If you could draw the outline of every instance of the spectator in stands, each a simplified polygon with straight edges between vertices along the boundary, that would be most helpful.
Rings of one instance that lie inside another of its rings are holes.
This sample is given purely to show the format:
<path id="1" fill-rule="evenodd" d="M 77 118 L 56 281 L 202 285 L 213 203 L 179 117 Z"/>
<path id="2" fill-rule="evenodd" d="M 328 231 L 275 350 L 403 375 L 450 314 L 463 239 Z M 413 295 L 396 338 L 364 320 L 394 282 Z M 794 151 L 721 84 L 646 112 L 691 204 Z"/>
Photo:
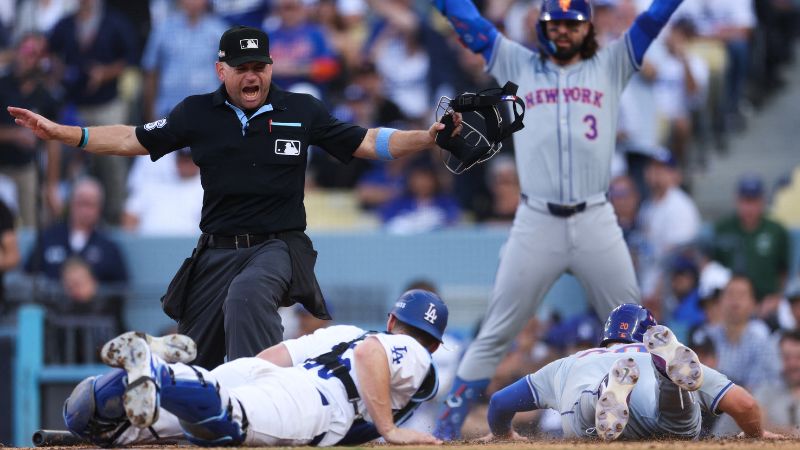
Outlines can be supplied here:
<path id="1" fill-rule="evenodd" d="M 433 164 L 428 155 L 422 155 L 409 164 L 407 171 L 405 193 L 382 207 L 380 211 L 381 219 L 387 231 L 398 234 L 409 234 L 427 232 L 453 225 L 458 221 L 460 212 L 455 200 L 444 191 Z"/>
<path id="2" fill-rule="evenodd" d="M 735 272 L 745 274 L 752 280 L 755 290 L 756 298 L 761 305 L 760 316 L 765 318 L 775 312 L 781 297 L 789 264 L 789 248 L 790 242 L 787 230 L 781 225 L 766 217 L 763 180 L 760 176 L 753 174 L 745 174 L 740 177 L 737 188 L 736 214 L 716 223 L 714 229 L 714 258 Z"/>
<path id="3" fill-rule="evenodd" d="M 782 331 L 792 331 L 800 329 L 800 274 L 794 276 L 787 284 L 784 296 L 779 305 L 777 313 L 776 322 L 777 327 Z"/>
<path id="4" fill-rule="evenodd" d="M 77 12 L 59 21 L 54 28 L 49 40 L 51 51 L 63 66 L 62 84 L 66 94 L 66 101 L 77 107 L 78 119 L 85 125 L 108 125 L 128 122 L 127 106 L 121 98 L 118 88 L 119 79 L 128 65 L 135 65 L 138 61 L 138 45 L 135 32 L 127 20 L 106 6 L 103 0 L 80 0 Z M 119 224 L 125 197 L 125 182 L 128 164 L 126 159 L 118 156 L 93 156 L 90 161 L 90 170 L 102 182 L 106 192 L 104 215 L 109 224 Z"/>
<path id="5" fill-rule="evenodd" d="M 779 342 L 782 367 L 780 383 L 765 383 L 754 391 L 754 396 L 761 405 L 765 405 L 765 426 L 786 436 L 796 437 L 800 435 L 800 331 L 795 330 L 783 333 Z"/>
<path id="6" fill-rule="evenodd" d="M 137 186 L 136 190 L 131 192 L 126 204 L 122 224 L 126 230 L 142 235 L 155 236 L 197 236 L 200 231 L 198 227 L 201 216 L 203 196 L 199 167 L 193 162 L 190 149 L 186 148 L 175 152 L 173 171 L 178 175 L 169 181 L 155 182 Z"/>
<path id="7" fill-rule="evenodd" d="M 700 216 L 694 201 L 679 187 L 681 182 L 681 173 L 671 152 L 663 148 L 654 154 L 646 169 L 645 175 L 652 197 L 641 206 L 641 223 L 645 238 L 652 246 L 654 264 L 650 267 L 643 267 L 643 278 L 640 282 L 643 286 L 643 298 L 650 310 L 659 318 L 659 306 L 658 301 L 663 284 L 662 275 L 672 253 L 682 245 L 689 243 L 699 234 L 701 224 Z"/>
<path id="8" fill-rule="evenodd" d="M 640 215 L 640 195 L 632 176 L 622 175 L 612 179 L 609 186 L 608 197 L 613 207 L 624 238 L 629 249 L 637 276 L 640 283 L 644 276 L 645 270 L 655 266 L 653 246 L 644 233 Z"/>
<path id="9" fill-rule="evenodd" d="M 370 8 L 381 19 L 373 24 L 367 44 L 367 51 L 384 81 L 387 97 L 396 103 L 407 117 L 413 120 L 424 122 L 428 116 L 434 99 L 441 88 L 449 86 L 448 93 L 452 88 L 454 72 L 451 68 L 457 66 L 454 56 L 442 36 L 431 28 L 426 19 L 415 11 L 413 0 L 369 0 Z"/>
<path id="10" fill-rule="evenodd" d="M 695 36 L 694 24 L 689 19 L 682 19 L 672 24 L 662 46 L 656 45 L 648 55 L 649 61 L 657 67 L 654 88 L 656 107 L 661 119 L 668 125 L 666 143 L 673 152 L 681 168 L 688 168 L 688 145 L 693 133 L 691 119 L 692 114 L 705 100 L 705 94 L 708 82 L 708 68 L 704 60 L 688 51 Z"/>
<path id="11" fill-rule="evenodd" d="M 274 29 L 268 29 L 270 53 L 274 59 L 273 70 L 273 82 L 284 89 L 295 91 L 293 86 L 302 83 L 310 83 L 321 89 L 340 72 L 340 66 L 321 27 L 309 21 L 309 11 L 304 0 L 276 0 L 275 5 L 275 12 L 279 20 L 279 25 Z M 324 88 L 321 95 L 326 95 Z"/>
<path id="12" fill-rule="evenodd" d="M 482 223 L 510 225 L 513 221 L 520 199 L 520 187 L 514 159 L 508 155 L 498 155 L 488 162 L 487 183 L 491 196 L 490 206 L 485 216 L 479 218 Z"/>
<path id="13" fill-rule="evenodd" d="M 778 190 L 775 194 L 772 207 L 771 216 L 785 227 L 790 228 L 800 228 L 800 208 L 796 208 L 800 201 L 800 166 L 793 169 L 792 173 L 788 176 L 789 182 Z"/>
<path id="14" fill-rule="evenodd" d="M 1 199 L 0 202 L 0 316 L 5 315 L 8 311 L 6 300 L 5 288 L 3 280 L 5 272 L 14 268 L 20 263 L 20 253 L 14 223 L 14 218 L 11 211 Z"/>
<path id="15" fill-rule="evenodd" d="M 728 374 L 731 380 L 740 385 L 749 389 L 756 389 L 761 385 L 776 380 L 779 364 L 771 350 L 769 329 L 765 323 L 759 319 L 753 318 L 756 311 L 756 300 L 752 282 L 745 276 L 735 274 L 724 290 L 720 299 L 722 323 L 705 328 L 716 346 L 719 363 L 719 370 L 723 373 Z"/>
<path id="16" fill-rule="evenodd" d="M 265 18 L 270 11 L 271 0 L 212 0 L 213 11 L 231 26 L 241 25 L 259 28 L 263 23 Z"/>
<path id="17" fill-rule="evenodd" d="M 42 231 L 38 241 L 26 260 L 25 271 L 29 273 L 41 273 L 51 280 L 59 280 L 64 262 L 72 255 L 81 256 L 90 266 L 95 277 L 102 283 L 126 283 L 128 278 L 126 265 L 119 247 L 99 227 L 103 198 L 102 186 L 95 179 L 85 178 L 75 182 L 69 205 L 69 214 L 67 222 L 56 224 Z"/>
<path id="18" fill-rule="evenodd" d="M 687 342 L 690 334 L 690 330 L 705 322 L 705 316 L 701 307 L 698 288 L 699 284 L 699 273 L 697 265 L 690 256 L 682 253 L 673 258 L 671 266 L 669 291 L 664 300 L 664 307 L 667 312 L 664 316 L 664 321 L 676 335 L 681 342 Z"/>
<path id="19" fill-rule="evenodd" d="M 60 20 L 67 15 L 73 13 L 77 2 L 73 0 L 24 0 L 19 2 L 14 23 L 13 38 L 15 42 L 19 42 L 23 36 L 29 33 L 48 34 L 56 24 Z"/>
<path id="20" fill-rule="evenodd" d="M 72 256 L 65 261 L 62 268 L 61 282 L 65 296 L 64 301 L 56 305 L 52 316 L 48 318 L 48 334 L 51 339 L 50 346 L 55 345 L 58 349 L 55 359 L 50 362 L 73 363 L 98 363 L 97 350 L 109 339 L 117 335 L 123 329 L 122 316 L 124 300 L 120 293 L 102 293 L 89 264 L 79 256 Z"/>
<path id="21" fill-rule="evenodd" d="M 13 117 L 2 117 L 0 121 L 0 173 L 9 177 L 15 182 L 17 194 L 16 202 L 23 227 L 33 227 L 37 226 L 37 197 L 43 192 L 49 211 L 54 218 L 61 214 L 62 204 L 58 190 L 61 144 L 50 141 L 43 144 L 31 131 L 15 126 Z M 33 110 L 51 119 L 56 119 L 59 112 L 59 102 L 52 86 L 52 75 L 47 53 L 47 42 L 45 36 L 38 34 L 23 35 L 16 48 L 13 62 L 8 73 L 0 78 L 0 106 L 19 105 Z M 37 167 L 37 151 L 43 147 L 47 152 L 47 162 L 46 179 L 40 182 Z"/>
<path id="22" fill-rule="evenodd" d="M 166 116 L 175 105 L 189 95 L 211 92 L 220 85 L 214 71 L 208 68 L 217 61 L 217 54 L 208 43 L 216 40 L 227 28 L 225 22 L 208 12 L 208 0 L 178 0 L 179 9 L 151 31 L 142 59 L 143 81 L 143 108 L 145 122 L 151 122 Z"/>
<path id="23" fill-rule="evenodd" d="M 334 0 L 320 0 L 317 5 L 316 18 L 323 30 L 327 41 L 344 66 L 345 70 L 356 68 L 362 60 L 361 50 L 363 46 L 366 33 L 363 12 L 356 11 L 346 14 L 339 5 L 340 1 Z"/>

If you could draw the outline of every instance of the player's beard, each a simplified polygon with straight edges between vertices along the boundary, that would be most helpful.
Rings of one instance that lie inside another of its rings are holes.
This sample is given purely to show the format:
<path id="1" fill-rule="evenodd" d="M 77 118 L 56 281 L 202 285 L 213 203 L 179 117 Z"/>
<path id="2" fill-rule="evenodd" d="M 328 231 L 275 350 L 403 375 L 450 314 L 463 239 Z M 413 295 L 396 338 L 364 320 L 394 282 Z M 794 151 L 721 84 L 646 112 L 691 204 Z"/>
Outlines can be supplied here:
<path id="1" fill-rule="evenodd" d="M 583 42 L 576 44 L 572 44 L 567 48 L 562 48 L 557 46 L 553 56 L 560 61 L 569 61 L 577 54 L 582 50 Z"/>

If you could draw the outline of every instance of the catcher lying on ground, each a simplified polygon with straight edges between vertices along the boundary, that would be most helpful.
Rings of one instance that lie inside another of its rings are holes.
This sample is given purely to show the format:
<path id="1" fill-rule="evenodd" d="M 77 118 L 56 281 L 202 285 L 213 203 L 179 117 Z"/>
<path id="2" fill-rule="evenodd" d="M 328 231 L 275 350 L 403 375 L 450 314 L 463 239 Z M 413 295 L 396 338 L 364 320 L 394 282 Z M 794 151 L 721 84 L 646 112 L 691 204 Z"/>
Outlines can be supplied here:
<path id="1" fill-rule="evenodd" d="M 555 409 L 561 413 L 564 436 L 570 438 L 599 438 L 613 440 L 620 437 L 633 439 L 676 438 L 694 439 L 698 437 L 701 427 L 701 410 L 718 414 L 729 413 L 748 437 L 779 438 L 783 437 L 763 429 L 759 405 L 746 390 L 733 384 L 726 376 L 701 364 L 693 351 L 679 342 L 667 327 L 658 324 L 647 309 L 635 304 L 623 304 L 613 310 L 606 321 L 601 347 L 583 351 L 555 361 L 494 394 L 490 401 L 488 417 L 492 434 L 486 438 L 524 439 L 512 430 L 511 421 L 516 412 L 547 408 Z"/>
<path id="2" fill-rule="evenodd" d="M 366 332 L 354 326 L 334 326 L 271 347 L 254 358 L 242 358 L 224 364 L 211 371 L 185 364 L 194 358 L 197 349 L 190 338 L 178 334 L 157 338 L 130 331 L 108 342 L 102 349 L 102 361 L 118 370 L 82 381 L 73 391 L 64 406 L 65 423 L 71 432 L 98 445 L 115 446 L 184 438 L 198 445 L 315 445 L 320 446 L 360 444 L 382 436 L 390 444 L 435 444 L 440 442 L 431 435 L 398 427 L 420 403 L 435 396 L 439 382 L 430 355 L 439 347 L 448 319 L 448 308 L 437 295 L 423 290 L 411 290 L 401 296 L 389 314 L 386 333 Z"/>

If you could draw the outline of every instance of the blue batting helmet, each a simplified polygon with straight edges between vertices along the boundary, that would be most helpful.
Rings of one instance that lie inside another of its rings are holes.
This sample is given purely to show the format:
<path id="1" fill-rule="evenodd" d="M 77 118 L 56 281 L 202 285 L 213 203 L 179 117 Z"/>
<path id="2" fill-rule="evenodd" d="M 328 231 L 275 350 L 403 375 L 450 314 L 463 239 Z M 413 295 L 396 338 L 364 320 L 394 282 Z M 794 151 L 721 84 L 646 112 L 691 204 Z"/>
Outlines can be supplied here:
<path id="1" fill-rule="evenodd" d="M 631 303 L 627 303 L 618 306 L 611 312 L 605 324 L 603 334 L 602 347 L 611 342 L 634 343 L 643 342 L 643 335 L 649 327 L 658 325 L 652 313 L 647 309 L 637 304 Z"/>
<path id="2" fill-rule="evenodd" d="M 592 17 L 592 7 L 589 0 L 544 0 L 542 4 L 539 21 L 563 20 L 591 21 Z"/>
<path id="3" fill-rule="evenodd" d="M 448 309 L 444 302 L 433 292 L 420 289 L 414 289 L 403 293 L 398 299 L 389 314 L 394 316 L 398 320 L 408 325 L 421 330 L 425 332 L 441 342 L 443 334 L 447 324 L 448 318 Z"/>

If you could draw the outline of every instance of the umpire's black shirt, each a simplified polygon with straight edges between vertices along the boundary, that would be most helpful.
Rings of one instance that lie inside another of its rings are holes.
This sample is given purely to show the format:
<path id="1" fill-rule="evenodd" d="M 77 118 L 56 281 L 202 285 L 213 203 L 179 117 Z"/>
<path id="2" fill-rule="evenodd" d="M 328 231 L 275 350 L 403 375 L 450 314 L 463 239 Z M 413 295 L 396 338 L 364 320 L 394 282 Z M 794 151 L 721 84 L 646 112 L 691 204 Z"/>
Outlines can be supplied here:
<path id="1" fill-rule="evenodd" d="M 342 162 L 348 162 L 366 135 L 367 129 L 342 122 L 331 116 L 323 104 L 313 96 L 285 91 L 271 84 L 265 105 L 256 111 L 242 111 L 230 103 L 223 84 L 216 92 L 188 97 L 176 106 L 166 118 L 136 128 L 136 135 L 140 143 L 148 150 L 153 161 L 178 148 L 191 147 L 192 158 L 200 168 L 204 196 L 200 230 L 210 234 L 233 235 L 249 233 L 257 234 L 306 229 L 306 218 L 303 202 L 306 165 L 309 145 L 319 146 Z"/>

